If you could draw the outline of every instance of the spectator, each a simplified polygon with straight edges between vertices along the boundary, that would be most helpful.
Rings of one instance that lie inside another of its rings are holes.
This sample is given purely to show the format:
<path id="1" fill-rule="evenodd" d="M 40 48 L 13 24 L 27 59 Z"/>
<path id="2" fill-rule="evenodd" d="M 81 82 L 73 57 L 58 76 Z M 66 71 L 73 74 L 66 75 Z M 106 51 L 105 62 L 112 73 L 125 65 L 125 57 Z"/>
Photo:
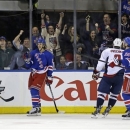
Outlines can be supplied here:
<path id="1" fill-rule="evenodd" d="M 52 24 L 52 20 L 51 22 L 49 15 L 46 15 L 45 18 L 45 24 L 48 29 L 48 26 Z"/>
<path id="2" fill-rule="evenodd" d="M 60 56 L 60 63 L 57 64 L 56 69 L 57 70 L 66 70 L 68 66 L 67 66 L 65 57 L 63 56 L 64 55 Z"/>
<path id="3" fill-rule="evenodd" d="M 54 45 L 52 44 L 56 43 L 56 49 L 55 47 L 56 52 L 56 56 L 58 56 L 58 57 L 62 55 L 61 48 L 60 49 L 59 39 L 60 29 L 62 24 L 62 20 L 64 16 L 64 14 L 62 11 L 60 14 L 60 18 L 56 28 L 54 31 L 54 27 L 52 25 L 48 25 L 48 29 L 45 25 L 45 21 L 44 20 L 45 14 L 43 14 L 45 13 L 41 14 L 41 23 L 42 31 L 41 35 L 46 39 L 46 43 L 47 49 L 51 51 L 53 54 Z"/>
<path id="4" fill-rule="evenodd" d="M 99 59 L 100 55 L 99 57 L 99 49 L 101 42 L 100 38 L 98 36 L 97 37 L 96 30 L 91 30 L 89 29 L 90 25 L 90 16 L 88 17 L 87 15 L 86 20 L 86 33 L 84 37 L 84 43 L 86 50 L 86 54 L 89 56 L 91 56 L 95 58 Z M 90 66 L 96 67 L 97 61 L 89 59 L 88 60 L 90 64 Z"/>
<path id="5" fill-rule="evenodd" d="M 7 47 L 8 49 L 12 49 L 13 47 L 13 43 L 12 45 L 11 41 L 7 41 Z"/>
<path id="6" fill-rule="evenodd" d="M 83 61 L 81 61 L 81 55 L 80 54 L 76 54 L 76 66 L 77 70 L 88 70 L 88 66 L 87 62 Z M 74 62 L 73 62 L 69 64 L 68 69 L 74 69 Z"/>
<path id="7" fill-rule="evenodd" d="M 37 49 L 37 40 L 42 37 L 44 40 L 44 36 L 43 38 L 39 32 L 39 31 L 38 27 L 33 27 L 32 30 L 32 48 L 33 50 Z"/>
<path id="8" fill-rule="evenodd" d="M 6 46 L 6 38 L 2 36 L 0 38 L 0 69 L 3 70 L 6 66 L 7 68 L 9 64 L 10 64 L 12 56 L 14 55 L 15 51 L 12 49 L 8 49 Z"/>
<path id="9" fill-rule="evenodd" d="M 22 35 L 24 31 L 22 30 L 20 30 L 20 33 L 14 38 L 13 43 L 13 44 L 17 50 L 17 51 L 14 55 L 9 66 L 11 70 L 16 68 L 19 69 L 26 69 L 24 65 L 25 63 L 23 57 L 24 53 L 31 51 L 30 50 L 30 43 L 29 38 L 25 38 L 23 42 L 23 44 L 21 44 L 20 36 Z"/>
<path id="10" fill-rule="evenodd" d="M 63 48 L 64 52 L 63 54 L 65 55 L 67 61 L 73 61 L 73 53 L 74 47 L 73 49 L 74 43 L 74 27 L 72 26 L 69 27 L 68 32 L 69 33 L 65 33 L 67 29 L 67 25 L 65 24 L 63 29 L 61 37 L 62 41 L 62 45 L 63 43 L 64 47 L 63 46 L 64 50 Z M 79 35 L 77 35 L 76 38 L 76 42 L 77 44 L 81 42 Z"/>
<path id="11" fill-rule="evenodd" d="M 100 34 L 98 35 L 102 37 L 102 43 L 105 42 L 109 42 L 113 43 L 113 41 L 117 36 L 117 26 L 113 23 L 111 23 L 111 19 L 109 14 L 104 14 L 103 21 L 103 23 L 98 26 L 98 23 L 95 24 L 96 29 L 96 33 Z"/>
<path id="12" fill-rule="evenodd" d="M 123 40 L 125 37 L 129 37 L 130 35 L 130 25 L 128 20 L 129 18 L 127 17 L 130 17 L 126 14 L 122 14 L 121 21 L 122 21 L 121 28 L 121 35 Z"/>

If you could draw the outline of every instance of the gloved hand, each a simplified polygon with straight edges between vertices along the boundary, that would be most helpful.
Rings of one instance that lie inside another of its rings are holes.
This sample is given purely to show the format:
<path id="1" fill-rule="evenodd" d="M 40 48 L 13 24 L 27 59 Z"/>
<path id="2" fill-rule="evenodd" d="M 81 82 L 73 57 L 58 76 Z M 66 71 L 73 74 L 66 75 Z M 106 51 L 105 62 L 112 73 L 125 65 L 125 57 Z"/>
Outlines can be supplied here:
<path id="1" fill-rule="evenodd" d="M 108 65 L 113 68 L 115 66 L 117 66 L 121 64 L 119 60 L 118 61 L 118 57 L 117 57 L 113 59 Z"/>
<path id="2" fill-rule="evenodd" d="M 46 83 L 48 86 L 52 84 L 53 82 L 53 77 L 48 76 L 47 78 L 46 76 Z"/>
<path id="3" fill-rule="evenodd" d="M 95 70 L 94 69 L 92 77 L 94 80 L 98 80 L 100 73 L 99 71 Z"/>
<path id="4" fill-rule="evenodd" d="M 31 59 L 29 52 L 25 52 L 27 53 L 24 53 L 23 57 L 24 61 L 28 64 L 30 63 Z"/>

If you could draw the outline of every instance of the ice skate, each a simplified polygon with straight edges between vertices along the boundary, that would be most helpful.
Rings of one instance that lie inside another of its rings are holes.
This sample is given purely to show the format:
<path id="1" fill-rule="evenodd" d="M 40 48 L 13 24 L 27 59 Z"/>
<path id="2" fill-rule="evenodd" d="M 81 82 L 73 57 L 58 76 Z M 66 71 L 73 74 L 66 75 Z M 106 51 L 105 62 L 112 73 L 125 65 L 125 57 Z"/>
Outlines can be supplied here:
<path id="1" fill-rule="evenodd" d="M 35 107 L 37 108 L 31 108 L 33 109 L 27 112 L 27 116 L 40 116 L 41 114 L 41 108 Z"/>
<path id="2" fill-rule="evenodd" d="M 127 110 L 125 114 L 121 116 L 124 118 L 122 119 L 130 119 L 130 111 Z"/>
<path id="3" fill-rule="evenodd" d="M 108 115 L 112 107 L 113 106 L 109 106 L 108 107 L 107 106 L 105 110 L 102 114 L 104 119 L 107 115 Z"/>
<path id="4" fill-rule="evenodd" d="M 92 114 L 91 118 L 98 118 L 99 115 L 101 110 L 101 106 L 97 107 L 95 107 L 96 109 Z"/>

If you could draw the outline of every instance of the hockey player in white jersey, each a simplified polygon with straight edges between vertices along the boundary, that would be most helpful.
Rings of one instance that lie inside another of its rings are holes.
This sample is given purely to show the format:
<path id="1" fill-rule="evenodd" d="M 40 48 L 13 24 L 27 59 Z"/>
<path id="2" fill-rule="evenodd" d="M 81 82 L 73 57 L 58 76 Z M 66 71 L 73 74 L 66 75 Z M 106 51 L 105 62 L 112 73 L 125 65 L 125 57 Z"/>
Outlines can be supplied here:
<path id="1" fill-rule="evenodd" d="M 100 82 L 98 89 L 98 95 L 97 100 L 96 109 L 92 114 L 92 118 L 97 118 L 100 113 L 102 107 L 107 94 L 109 94 L 109 96 L 108 105 L 103 113 L 102 112 L 103 117 L 107 116 L 112 108 L 115 104 L 117 100 L 117 98 L 120 93 L 123 83 L 123 81 L 124 69 L 118 66 L 114 66 L 117 65 L 119 65 L 119 60 L 122 59 L 122 54 L 123 50 L 121 49 L 122 43 L 121 39 L 117 38 L 113 41 L 113 48 L 108 48 L 103 51 L 100 58 L 101 61 L 98 61 L 97 67 L 96 68 L 93 72 L 92 78 L 95 80 L 97 80 L 99 77 L 100 72 L 105 66 L 105 71 L 103 77 Z M 100 62 L 103 61 L 105 62 Z"/>

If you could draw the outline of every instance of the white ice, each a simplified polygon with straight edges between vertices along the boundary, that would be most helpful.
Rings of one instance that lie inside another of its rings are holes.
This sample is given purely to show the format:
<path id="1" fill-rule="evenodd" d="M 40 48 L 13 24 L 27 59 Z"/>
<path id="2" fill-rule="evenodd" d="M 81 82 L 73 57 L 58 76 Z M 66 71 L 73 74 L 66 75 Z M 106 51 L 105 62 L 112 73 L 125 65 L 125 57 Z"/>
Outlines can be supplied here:
<path id="1" fill-rule="evenodd" d="M 130 130 L 130 120 L 124 120 L 120 117 L 122 116 L 118 114 L 111 115 L 113 114 L 109 114 L 107 118 L 105 118 L 105 119 L 100 116 L 98 119 L 92 119 L 90 114 L 42 114 L 41 116 L 29 117 L 25 115 L 21 114 L 17 115 L 11 114 L 7 115 L 1 114 L 0 117 L 0 130 L 40 130 Z"/>

